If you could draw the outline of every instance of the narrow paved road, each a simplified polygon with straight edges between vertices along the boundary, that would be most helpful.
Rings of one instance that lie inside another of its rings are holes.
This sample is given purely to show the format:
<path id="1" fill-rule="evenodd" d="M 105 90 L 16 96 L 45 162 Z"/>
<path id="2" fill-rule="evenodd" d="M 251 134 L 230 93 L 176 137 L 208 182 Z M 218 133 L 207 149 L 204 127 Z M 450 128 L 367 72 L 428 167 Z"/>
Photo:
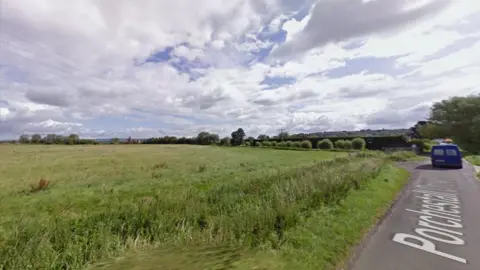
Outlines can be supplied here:
<path id="1" fill-rule="evenodd" d="M 465 161 L 463 170 L 451 169 L 434 169 L 427 163 L 409 163 L 403 165 L 412 172 L 412 180 L 395 205 L 390 213 L 366 242 L 364 248 L 360 250 L 350 268 L 354 270 L 480 270 L 480 183 L 474 176 L 474 168 Z"/>

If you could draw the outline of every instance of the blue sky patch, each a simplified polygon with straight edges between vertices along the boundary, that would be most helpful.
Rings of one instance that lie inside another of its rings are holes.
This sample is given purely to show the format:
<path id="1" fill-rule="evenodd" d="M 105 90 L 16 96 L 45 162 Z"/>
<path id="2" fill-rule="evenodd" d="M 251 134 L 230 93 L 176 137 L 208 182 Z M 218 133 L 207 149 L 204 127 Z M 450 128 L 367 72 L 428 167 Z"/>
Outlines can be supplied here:
<path id="1" fill-rule="evenodd" d="M 145 63 L 151 62 L 156 63 L 162 62 L 166 62 L 170 60 L 172 56 L 171 55 L 172 50 L 173 52 L 174 47 L 168 46 L 170 47 L 167 47 L 161 51 L 154 53 L 145 60 Z"/>
<path id="2" fill-rule="evenodd" d="M 410 71 L 410 69 L 404 68 L 400 68 L 395 65 L 395 60 L 399 57 L 388 57 L 384 58 L 368 57 L 358 57 L 360 58 L 349 59 L 345 60 L 345 66 L 329 70 L 324 75 L 331 78 L 338 78 L 351 75 L 358 74 L 364 71 L 368 74 L 368 73 L 372 74 L 376 73 L 387 74 L 394 76 L 406 73 Z"/>
<path id="3" fill-rule="evenodd" d="M 452 53 L 454 53 L 460 50 L 469 48 L 470 47 L 480 40 L 480 38 L 476 37 L 466 37 L 468 38 L 461 39 L 446 47 L 429 56 L 425 57 L 422 61 L 429 61 L 444 57 Z"/>
<path id="4" fill-rule="evenodd" d="M 262 82 L 259 84 L 264 85 L 266 85 L 266 87 L 262 88 L 267 90 L 269 89 L 273 89 L 286 85 L 290 85 L 295 83 L 297 78 L 289 76 L 285 77 L 279 76 L 266 76 Z"/>

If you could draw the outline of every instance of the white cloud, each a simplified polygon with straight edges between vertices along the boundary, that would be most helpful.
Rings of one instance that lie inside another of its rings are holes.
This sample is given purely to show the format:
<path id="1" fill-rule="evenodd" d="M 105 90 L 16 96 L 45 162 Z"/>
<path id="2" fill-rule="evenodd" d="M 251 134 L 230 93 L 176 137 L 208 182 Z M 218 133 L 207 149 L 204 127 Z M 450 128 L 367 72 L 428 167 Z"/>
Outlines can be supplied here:
<path id="1" fill-rule="evenodd" d="M 74 1 L 4 0 L 0 36 L 0 138 L 15 137 L 24 132 L 75 132 L 92 137 L 125 136 L 140 137 L 172 135 L 189 136 L 205 130 L 228 135 L 236 128 L 243 127 L 249 135 L 278 132 L 278 128 L 288 128 L 290 132 L 303 132 L 371 127 L 407 127 L 418 118 L 423 118 L 431 103 L 454 94 L 461 95 L 479 92 L 478 82 L 480 41 L 479 23 L 480 5 L 475 0 L 455 1 L 441 12 L 435 12 L 446 1 L 438 0 L 419 13 L 401 13 L 407 0 L 375 1 L 362 5 L 360 0 L 320 1 L 314 6 L 314 1 L 272 0 L 235 0 L 231 1 L 207 0 L 198 5 L 190 0 L 166 1 L 162 0 L 122 1 L 104 0 Z M 289 61 L 263 63 L 261 59 L 275 42 L 258 35 L 262 28 L 265 36 L 275 36 L 280 29 L 286 30 L 287 43 L 278 45 L 275 54 L 290 55 Z M 269 89 L 260 83 L 266 78 L 291 77 L 290 84 Z M 145 63 L 146 59 L 172 46 L 171 59 L 160 63 Z M 291 16 L 300 10 L 310 10 L 309 14 L 299 21 Z M 376 61 L 389 58 L 389 66 L 382 66 Z M 360 9 L 354 11 L 340 8 L 350 4 Z M 342 76 L 329 77 L 330 73 L 339 69 Z M 320 17 L 328 6 L 332 8 L 326 17 Z M 123 118 L 120 124 L 111 119 Z"/>

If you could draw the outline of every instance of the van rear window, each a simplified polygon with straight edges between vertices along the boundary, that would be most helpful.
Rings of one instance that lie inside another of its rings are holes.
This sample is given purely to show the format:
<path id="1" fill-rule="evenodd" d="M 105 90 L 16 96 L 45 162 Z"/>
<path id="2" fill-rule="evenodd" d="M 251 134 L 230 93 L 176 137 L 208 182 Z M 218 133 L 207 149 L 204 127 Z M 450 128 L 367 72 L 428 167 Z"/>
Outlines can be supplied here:
<path id="1" fill-rule="evenodd" d="M 458 155 L 456 150 L 454 149 L 446 149 L 446 155 L 449 156 L 456 156 Z"/>
<path id="2" fill-rule="evenodd" d="M 444 154 L 444 149 L 434 149 L 433 154 L 433 155 L 438 156 L 443 156 Z"/>

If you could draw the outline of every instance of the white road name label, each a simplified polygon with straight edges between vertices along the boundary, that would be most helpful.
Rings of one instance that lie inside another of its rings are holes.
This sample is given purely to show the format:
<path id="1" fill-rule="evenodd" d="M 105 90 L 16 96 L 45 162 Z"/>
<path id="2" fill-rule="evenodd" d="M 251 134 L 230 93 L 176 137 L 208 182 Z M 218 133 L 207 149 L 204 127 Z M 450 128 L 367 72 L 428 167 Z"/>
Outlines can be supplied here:
<path id="1" fill-rule="evenodd" d="M 447 183 L 442 182 L 442 186 L 436 185 L 417 185 L 413 192 L 416 198 L 421 199 L 421 210 L 406 209 L 406 211 L 419 214 L 418 227 L 413 229 L 416 234 L 396 233 L 392 240 L 397 243 L 414 248 L 461 263 L 466 264 L 467 260 L 459 256 L 440 251 L 435 243 L 442 243 L 459 246 L 465 245 L 465 241 L 462 239 L 463 233 L 458 230 L 463 228 L 461 216 L 460 201 L 452 186 Z"/>

